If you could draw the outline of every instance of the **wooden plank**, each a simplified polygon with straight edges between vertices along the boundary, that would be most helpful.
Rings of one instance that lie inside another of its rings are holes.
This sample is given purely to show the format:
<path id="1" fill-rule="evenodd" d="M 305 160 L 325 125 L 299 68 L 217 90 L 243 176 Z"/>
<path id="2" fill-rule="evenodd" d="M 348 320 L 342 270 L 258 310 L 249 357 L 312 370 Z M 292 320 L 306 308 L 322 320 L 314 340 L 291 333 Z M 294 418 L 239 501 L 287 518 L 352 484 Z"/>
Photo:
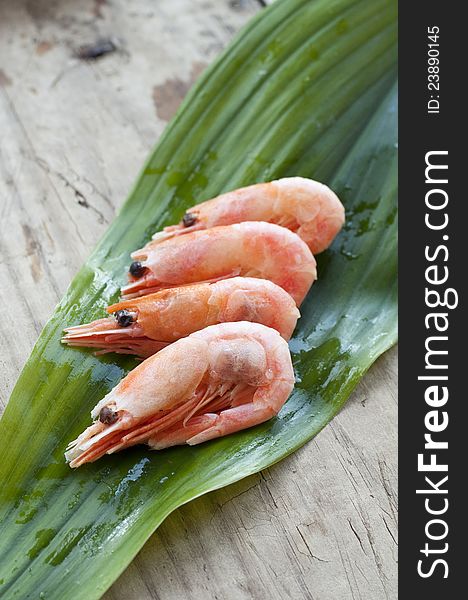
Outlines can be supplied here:
<path id="1" fill-rule="evenodd" d="M 80 0 L 56 3 L 21 0 L 0 4 L 0 278 L 0 301 L 9 311 L 0 328 L 0 404 L 5 404 L 15 381 L 41 329 L 72 278 L 113 217 L 135 179 L 143 160 L 200 70 L 216 56 L 237 29 L 265 3 L 258 0 L 172 0 L 124 2 L 120 0 Z M 342 412 L 315 440 L 281 463 L 243 481 L 190 503 L 170 516 L 123 575 L 105 596 L 106 600 L 172 600 L 176 598 L 269 599 L 289 598 L 323 600 L 396 598 L 396 351 L 390 352 L 373 367 Z M 113 40 L 118 50 L 88 63 L 74 57 L 81 46 L 104 38 Z"/>
<path id="2" fill-rule="evenodd" d="M 3 369 L 0 386 L 0 402 L 4 406 L 16 379 L 39 333 L 70 281 L 103 233 L 130 189 L 149 151 L 195 78 L 205 66 L 215 58 L 233 35 L 260 7 L 255 0 L 236 2 L 209 0 L 194 3 L 187 0 L 139 0 L 135 2 L 92 0 L 54 3 L 21 1 L 0 3 L 0 277 L 10 285 L 0 287 L 1 304 L 15 307 L 15 318 L 3 322 L 0 334 L 0 353 Z M 79 60 L 74 56 L 79 47 L 103 38 L 113 39 L 120 49 L 92 62 Z"/>

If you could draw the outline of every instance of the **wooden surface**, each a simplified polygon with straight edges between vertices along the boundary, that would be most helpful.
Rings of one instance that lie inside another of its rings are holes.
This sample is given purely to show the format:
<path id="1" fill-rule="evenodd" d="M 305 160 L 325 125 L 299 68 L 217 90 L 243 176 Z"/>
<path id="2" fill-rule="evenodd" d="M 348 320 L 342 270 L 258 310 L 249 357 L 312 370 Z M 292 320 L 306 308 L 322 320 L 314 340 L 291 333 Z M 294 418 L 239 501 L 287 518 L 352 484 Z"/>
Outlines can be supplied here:
<path id="1" fill-rule="evenodd" d="M 243 24 L 266 3 L 255 0 L 54 0 L 1 0 L 0 9 L 0 300 L 4 310 L 0 326 L 0 402 L 4 405 L 39 333 L 70 281 L 115 214 L 133 182 L 147 154 L 193 81 Z M 309 444 L 276 466 L 229 487 L 196 500 L 172 514 L 149 541 L 137 558 L 105 596 L 105 600 L 292 599 L 335 600 L 396 598 L 396 495 L 397 473 L 396 436 L 396 350 L 392 350 L 373 367 L 340 415 Z M 118 50 L 88 63 L 75 57 L 79 48 L 102 38 L 111 38 Z"/>

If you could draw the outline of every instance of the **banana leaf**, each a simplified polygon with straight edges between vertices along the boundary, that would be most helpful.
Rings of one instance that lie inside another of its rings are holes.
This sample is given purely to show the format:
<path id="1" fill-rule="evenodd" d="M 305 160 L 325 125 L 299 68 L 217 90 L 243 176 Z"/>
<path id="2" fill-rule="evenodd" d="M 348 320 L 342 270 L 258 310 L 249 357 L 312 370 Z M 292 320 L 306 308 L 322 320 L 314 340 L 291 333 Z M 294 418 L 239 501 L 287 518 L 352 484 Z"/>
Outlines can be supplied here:
<path id="1" fill-rule="evenodd" d="M 0 597 L 5 598 L 98 599 L 120 574 L 167 515 L 182 504 L 209 491 L 231 483 L 275 463 L 315 436 L 338 412 L 373 361 L 396 341 L 396 6 L 393 0 L 279 0 L 255 17 L 194 87 L 149 159 L 122 210 L 72 284 L 43 331 L 19 379 L 0 424 Z M 113 356 L 96 357 L 89 351 L 62 347 L 59 341 L 63 327 L 103 316 L 103 307 L 117 299 L 131 250 L 142 246 L 157 229 L 179 220 L 187 206 L 236 187 L 295 174 L 328 182 L 343 200 L 348 222 L 330 250 L 318 257 L 319 279 L 301 308 L 302 316 L 290 345 L 297 378 L 296 388 L 277 418 L 257 427 L 196 447 L 178 447 L 157 453 L 141 446 L 72 471 L 65 463 L 63 454 L 67 443 L 90 423 L 89 410 L 136 364 L 133 358 Z"/>

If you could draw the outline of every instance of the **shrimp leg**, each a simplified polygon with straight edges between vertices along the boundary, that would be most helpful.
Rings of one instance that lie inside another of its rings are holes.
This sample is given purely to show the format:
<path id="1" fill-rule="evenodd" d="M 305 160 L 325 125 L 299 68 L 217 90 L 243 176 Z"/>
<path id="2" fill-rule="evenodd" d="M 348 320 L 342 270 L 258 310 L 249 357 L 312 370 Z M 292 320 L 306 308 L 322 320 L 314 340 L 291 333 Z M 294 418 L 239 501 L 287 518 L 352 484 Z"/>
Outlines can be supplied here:
<path id="1" fill-rule="evenodd" d="M 257 389 L 251 402 L 223 410 L 219 414 L 209 413 L 192 418 L 183 426 L 176 426 L 171 430 L 155 436 L 147 441 L 154 450 L 180 444 L 195 445 L 245 429 L 262 423 L 270 419 L 279 412 L 282 402 L 277 400 L 290 392 L 290 381 L 278 379 L 273 386 Z"/>

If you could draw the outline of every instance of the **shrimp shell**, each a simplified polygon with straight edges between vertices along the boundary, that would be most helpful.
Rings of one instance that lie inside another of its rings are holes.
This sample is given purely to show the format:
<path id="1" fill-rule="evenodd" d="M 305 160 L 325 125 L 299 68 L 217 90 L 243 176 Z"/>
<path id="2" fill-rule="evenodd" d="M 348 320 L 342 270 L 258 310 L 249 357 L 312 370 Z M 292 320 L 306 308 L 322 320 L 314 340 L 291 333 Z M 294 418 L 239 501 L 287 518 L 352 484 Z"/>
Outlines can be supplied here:
<path id="1" fill-rule="evenodd" d="M 290 338 L 300 315 L 291 296 L 279 286 L 267 280 L 244 277 L 236 277 L 209 284 L 203 283 L 168 289 L 142 297 L 121 302 L 107 308 L 109 314 L 114 315 L 120 311 L 124 311 L 133 318 L 130 325 L 119 326 L 118 315 L 98 320 L 88 324 L 68 328 L 62 342 L 71 346 L 92 347 L 102 349 L 99 353 L 114 352 L 148 357 L 175 341 L 207 326 L 223 322 L 246 321 L 261 323 L 277 330 L 286 340 Z"/>
<path id="2" fill-rule="evenodd" d="M 292 177 L 253 185 L 235 190 L 189 208 L 178 225 L 166 227 L 163 231 L 156 234 L 153 239 L 159 241 L 192 231 L 248 221 L 262 221 L 274 223 L 285 227 L 296 233 L 306 242 L 313 253 L 317 254 L 327 249 L 343 225 L 345 218 L 344 207 L 334 192 L 326 185 L 310 179 L 299 177 Z"/>
<path id="3" fill-rule="evenodd" d="M 276 331 L 261 324 L 246 322 L 215 324 L 177 341 L 143 362 L 132 371 L 108 394 L 96 405 L 91 414 L 95 422 L 67 447 L 66 457 L 73 468 L 135 444 L 146 443 L 155 450 L 182 444 L 194 445 L 262 423 L 278 413 L 293 389 L 294 375 L 287 342 Z"/>
<path id="4" fill-rule="evenodd" d="M 144 248 L 133 253 L 132 257 L 144 271 L 140 278 L 129 275 L 130 283 L 122 289 L 124 299 L 147 294 L 167 288 L 198 282 L 211 282 L 238 276 L 246 276 L 270 280 L 286 290 L 299 306 L 316 278 L 316 262 L 307 245 L 296 234 L 285 228 L 271 223 L 259 222 L 245 222 L 237 224 L 216 227 L 205 230 L 195 231 L 160 242 L 152 242 Z"/>

